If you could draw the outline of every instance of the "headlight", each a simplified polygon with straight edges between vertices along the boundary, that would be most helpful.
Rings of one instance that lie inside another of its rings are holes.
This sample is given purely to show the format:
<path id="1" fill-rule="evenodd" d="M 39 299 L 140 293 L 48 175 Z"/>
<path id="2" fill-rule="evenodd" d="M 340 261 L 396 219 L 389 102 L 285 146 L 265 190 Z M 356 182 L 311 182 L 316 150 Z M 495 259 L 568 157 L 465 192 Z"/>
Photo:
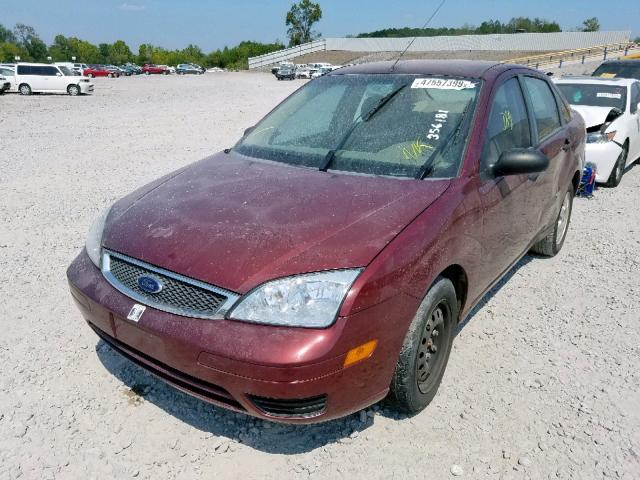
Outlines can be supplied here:
<path id="1" fill-rule="evenodd" d="M 110 210 L 110 208 L 106 208 L 92 224 L 88 232 L 85 247 L 88 255 L 92 262 L 99 268 L 101 263 L 101 247 L 103 232 L 106 220 Z"/>
<path id="2" fill-rule="evenodd" d="M 587 143 L 605 143 L 609 142 L 613 140 L 617 132 L 613 131 L 605 133 L 601 132 L 593 132 L 587 134 Z"/>
<path id="3" fill-rule="evenodd" d="M 359 268 L 349 270 L 339 270 L 305 274 L 279 279 L 265 283 L 250 293 L 230 312 L 229 317 L 233 319 L 273 325 L 277 325 L 301 327 L 327 327 L 333 322 L 344 299 L 351 286 L 361 271 Z"/>

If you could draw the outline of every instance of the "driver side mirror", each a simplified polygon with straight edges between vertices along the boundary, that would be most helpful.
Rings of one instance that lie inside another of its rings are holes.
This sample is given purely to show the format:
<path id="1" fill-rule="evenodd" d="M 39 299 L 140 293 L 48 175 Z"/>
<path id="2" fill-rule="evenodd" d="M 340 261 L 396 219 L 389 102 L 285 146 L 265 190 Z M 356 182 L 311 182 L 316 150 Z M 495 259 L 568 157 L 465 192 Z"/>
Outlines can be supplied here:
<path id="1" fill-rule="evenodd" d="M 251 133 L 255 128 L 255 126 L 251 126 L 253 127 L 250 127 L 246 129 L 245 128 L 244 135 L 245 137 Z"/>
<path id="2" fill-rule="evenodd" d="M 504 176 L 511 175 L 532 174 L 539 173 L 547 169 L 549 165 L 549 158 L 536 150 L 528 149 L 512 149 L 501 154 L 497 162 L 492 167 L 492 171 L 495 176 Z"/>
<path id="3" fill-rule="evenodd" d="M 59 71 L 58 73 L 57 71 L 56 76 L 61 77 L 62 77 L 62 75 Z"/>

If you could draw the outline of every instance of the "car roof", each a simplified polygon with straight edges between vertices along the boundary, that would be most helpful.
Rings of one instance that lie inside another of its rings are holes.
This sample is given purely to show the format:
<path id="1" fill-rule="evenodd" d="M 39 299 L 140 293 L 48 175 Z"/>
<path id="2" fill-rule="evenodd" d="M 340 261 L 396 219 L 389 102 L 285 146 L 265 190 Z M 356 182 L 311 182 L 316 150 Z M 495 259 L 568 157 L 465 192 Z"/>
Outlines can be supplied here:
<path id="1" fill-rule="evenodd" d="M 609 78 L 604 77 L 582 76 L 564 76 L 553 80 L 557 84 L 567 83 L 574 84 L 591 84 L 615 86 L 629 86 L 639 81 L 635 79 L 619 77 Z"/>
<path id="2" fill-rule="evenodd" d="M 16 65 L 18 66 L 50 66 L 54 67 L 58 66 L 55 64 L 47 63 L 43 63 L 25 62 L 21 62 Z"/>
<path id="3" fill-rule="evenodd" d="M 640 59 L 617 59 L 615 60 L 609 60 L 605 61 L 600 65 L 619 64 L 629 65 L 629 64 L 637 66 L 640 65 Z"/>
<path id="4" fill-rule="evenodd" d="M 493 61 L 455 60 L 405 60 L 397 62 L 394 68 L 395 61 L 386 61 L 360 64 L 356 65 L 343 67 L 330 73 L 330 75 L 363 74 L 387 74 L 391 73 L 400 74 L 418 74 L 431 75 L 454 76 L 477 78 L 483 77 L 488 70 L 496 69 L 500 72 L 514 68 L 526 69 L 526 67 L 519 65 L 511 65 Z"/>

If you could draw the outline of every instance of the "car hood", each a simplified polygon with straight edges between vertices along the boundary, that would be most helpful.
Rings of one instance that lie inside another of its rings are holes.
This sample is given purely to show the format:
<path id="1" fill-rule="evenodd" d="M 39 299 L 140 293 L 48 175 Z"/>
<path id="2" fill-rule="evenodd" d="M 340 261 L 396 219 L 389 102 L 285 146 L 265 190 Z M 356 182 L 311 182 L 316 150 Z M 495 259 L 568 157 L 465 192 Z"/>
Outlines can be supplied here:
<path id="1" fill-rule="evenodd" d="M 572 108 L 580 114 L 584 119 L 586 128 L 596 127 L 605 123 L 609 114 L 613 111 L 619 112 L 619 110 L 611 107 L 588 106 L 580 105 L 572 105 Z M 615 119 L 615 114 L 611 116 Z"/>
<path id="2" fill-rule="evenodd" d="M 232 153 L 208 158 L 135 192 L 114 205 L 108 217 L 103 238 L 104 247 L 177 273 L 241 293 L 271 279 L 306 272 L 365 266 L 410 222 L 446 190 L 450 182 L 446 180 L 419 181 L 317 171 L 253 159 Z"/>

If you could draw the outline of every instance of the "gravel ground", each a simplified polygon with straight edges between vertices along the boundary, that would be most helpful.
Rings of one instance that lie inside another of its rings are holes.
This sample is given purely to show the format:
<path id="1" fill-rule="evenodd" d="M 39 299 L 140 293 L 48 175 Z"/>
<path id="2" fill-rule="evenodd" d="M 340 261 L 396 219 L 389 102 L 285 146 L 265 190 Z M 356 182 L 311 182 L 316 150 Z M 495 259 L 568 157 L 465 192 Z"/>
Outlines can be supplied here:
<path id="1" fill-rule="evenodd" d="M 98 341 L 73 305 L 66 285 L 65 268 L 82 247 L 88 226 L 102 208 L 142 184 L 231 144 L 251 125 L 302 82 L 277 82 L 268 74 L 228 73 L 189 77 L 144 77 L 97 80 L 96 94 L 88 97 L 6 95 L 0 98 L 0 326 L 0 478 L 266 478 L 433 478 L 560 479 L 640 478 L 640 267 L 638 257 L 640 249 L 640 167 L 630 168 L 618 189 L 600 189 L 592 200 L 576 199 L 571 228 L 563 252 L 551 260 L 526 256 L 486 298 L 459 333 L 440 392 L 426 411 L 413 417 L 398 416 L 382 404 L 346 418 L 321 425 L 292 427 L 275 425 L 208 405 L 166 386 Z"/>

